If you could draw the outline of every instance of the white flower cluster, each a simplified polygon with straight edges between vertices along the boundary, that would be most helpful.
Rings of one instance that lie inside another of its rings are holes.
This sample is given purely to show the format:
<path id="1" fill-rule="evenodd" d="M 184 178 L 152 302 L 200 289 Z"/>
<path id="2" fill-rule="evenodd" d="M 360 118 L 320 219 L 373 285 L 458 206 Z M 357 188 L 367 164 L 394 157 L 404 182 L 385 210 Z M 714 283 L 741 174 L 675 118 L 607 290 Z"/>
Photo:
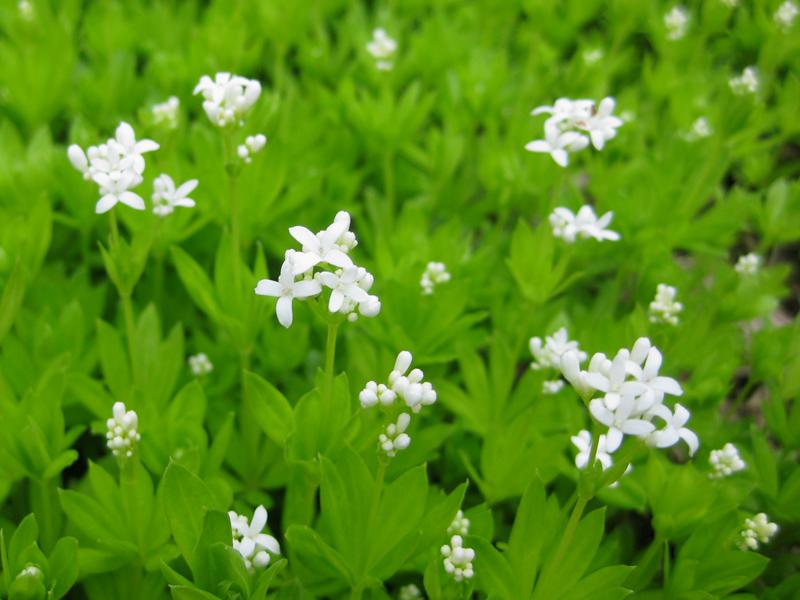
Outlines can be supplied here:
<path id="1" fill-rule="evenodd" d="M 213 80 L 207 75 L 203 75 L 193 91 L 193 95 L 202 94 L 204 99 L 203 108 L 212 124 L 218 127 L 226 127 L 232 125 L 243 125 L 243 118 L 256 102 L 261 94 L 261 86 L 258 81 L 224 72 L 216 73 Z"/>
<path id="2" fill-rule="evenodd" d="M 475 551 L 471 548 L 463 546 L 463 541 L 461 535 L 452 535 L 449 545 L 442 545 L 441 550 L 445 571 L 452 576 L 456 582 L 460 582 L 466 579 L 471 579 L 474 574 L 472 563 L 475 557 Z"/>
<path id="3" fill-rule="evenodd" d="M 410 370 L 413 356 L 407 351 L 401 351 L 397 356 L 394 367 L 388 377 L 388 385 L 370 380 L 359 394 L 360 405 L 365 409 L 380 404 L 385 407 L 392 406 L 398 396 L 413 413 L 419 413 L 423 407 L 436 403 L 437 393 L 430 382 L 423 381 L 424 373 L 418 368 Z M 410 423 L 411 415 L 403 411 L 394 423 L 390 423 L 379 437 L 379 446 L 390 457 L 395 456 L 396 452 L 409 447 L 411 439 L 406 431 Z"/>
<path id="4" fill-rule="evenodd" d="M 428 262 L 425 270 L 422 275 L 420 282 L 423 295 L 431 295 L 436 285 L 450 281 L 451 275 L 447 272 L 445 263 L 439 262 Z"/>
<path id="5" fill-rule="evenodd" d="M 248 522 L 247 516 L 237 514 L 234 510 L 228 513 L 230 519 L 232 531 L 232 546 L 241 555 L 247 569 L 264 568 L 270 563 L 271 555 L 280 555 L 280 546 L 278 541 L 272 536 L 262 532 L 267 523 L 268 514 L 264 506 L 260 505 L 255 509 L 252 519 Z"/>
<path id="6" fill-rule="evenodd" d="M 675 300 L 677 293 L 676 288 L 665 284 L 658 284 L 655 299 L 649 303 L 649 320 L 654 323 L 667 323 L 673 325 L 677 325 L 679 321 L 678 314 L 683 310 L 683 305 Z"/>
<path id="7" fill-rule="evenodd" d="M 580 361 L 585 360 L 587 356 L 585 352 L 580 351 L 578 341 L 569 341 L 567 329 L 562 327 L 550 336 L 546 336 L 544 342 L 537 336 L 530 338 L 529 343 L 529 349 L 535 360 L 530 365 L 531 369 L 535 370 L 539 370 L 543 368 L 560 368 L 561 356 L 568 351 L 572 351 L 576 352 Z"/>
<path id="8" fill-rule="evenodd" d="M 138 432 L 138 417 L 136 412 L 132 410 L 126 412 L 126 405 L 122 402 L 116 402 L 112 407 L 113 417 L 108 419 L 106 423 L 107 427 L 107 446 L 117 458 L 132 458 L 136 445 L 140 440 L 140 435 Z"/>
<path id="9" fill-rule="evenodd" d="M 688 132 L 683 134 L 683 138 L 688 141 L 691 142 L 706 138 L 712 135 L 712 129 L 706 117 L 698 117 L 692 124 Z"/>
<path id="10" fill-rule="evenodd" d="M 142 176 L 145 166 L 144 153 L 156 150 L 160 147 L 156 142 L 148 139 L 137 141 L 133 129 L 128 123 L 122 122 L 116 129 L 114 138 L 109 138 L 104 144 L 89 147 L 85 154 L 81 147 L 75 144 L 69 146 L 67 152 L 71 164 L 78 170 L 82 172 L 85 179 L 94 181 L 99 187 L 101 197 L 96 204 L 95 210 L 98 214 L 107 212 L 120 202 L 138 210 L 144 210 L 145 206 L 144 199 L 130 190 L 144 181 Z"/>
<path id="11" fill-rule="evenodd" d="M 735 270 L 742 275 L 753 275 L 757 273 L 761 265 L 761 257 L 755 253 L 749 253 L 739 257 L 735 266 Z"/>
<path id="12" fill-rule="evenodd" d="M 664 16 L 664 23 L 667 30 L 667 37 L 671 40 L 677 40 L 683 38 L 688 30 L 689 18 L 688 10 L 684 6 L 676 5 Z"/>
<path id="13" fill-rule="evenodd" d="M 759 513 L 751 519 L 749 518 L 745 520 L 743 528 L 740 533 L 741 537 L 738 544 L 741 550 L 757 550 L 759 547 L 759 542 L 765 544 L 778 532 L 778 524 L 769 522 L 768 517 L 765 513 Z"/>
<path id="14" fill-rule="evenodd" d="M 368 52 L 375 60 L 377 69 L 383 71 L 391 70 L 394 66 L 393 57 L 397 49 L 397 42 L 389 36 L 383 28 L 376 28 L 373 31 L 371 40 L 367 43 L 366 48 Z"/>
<path id="15" fill-rule="evenodd" d="M 547 380 L 543 382 L 542 387 L 542 392 L 547 395 L 554 395 L 563 389 L 564 385 L 564 381 L 561 379 L 557 379 L 555 380 Z"/>
<path id="16" fill-rule="evenodd" d="M 676 403 L 673 413 L 664 403 L 665 395 L 681 396 L 683 391 L 676 379 L 658 375 L 663 360 L 660 351 L 652 345 L 649 339 L 644 337 L 636 340 L 632 349 L 620 349 L 611 361 L 602 352 L 592 355 L 587 372 L 581 369 L 578 353 L 574 351 L 565 352 L 561 358 L 561 373 L 583 397 L 588 398 L 601 391 L 602 397 L 592 399 L 589 404 L 590 412 L 595 419 L 609 428 L 606 437 L 606 451 L 612 453 L 619 447 L 625 434 L 643 438 L 650 445 L 661 448 L 671 447 L 681 439 L 686 442 L 692 455 L 696 452 L 699 444 L 697 436 L 685 426 L 690 416 L 689 410 Z M 663 422 L 662 428 L 657 430 L 653 421 L 657 418 Z"/>
<path id="17" fill-rule="evenodd" d="M 583 150 L 591 143 L 597 150 L 602 150 L 606 141 L 615 137 L 617 128 L 623 124 L 622 120 L 612 114 L 615 106 L 615 99 L 606 96 L 597 106 L 594 101 L 585 99 L 573 100 L 565 98 L 557 99 L 553 106 L 541 106 L 534 109 L 531 114 L 535 115 L 546 113 L 551 115 L 545 122 L 544 127 L 545 139 L 529 142 L 524 148 L 531 152 L 548 153 L 559 166 L 566 167 L 569 160 L 568 153 Z"/>
<path id="18" fill-rule="evenodd" d="M 741 75 L 733 77 L 729 80 L 729 85 L 734 94 L 738 95 L 753 94 L 757 93 L 759 86 L 759 80 L 756 68 L 752 66 L 748 66 L 743 71 Z"/>
<path id="19" fill-rule="evenodd" d="M 390 423 L 386 428 L 385 433 L 379 434 L 379 445 L 389 458 L 394 457 L 398 451 L 406 449 L 410 445 L 411 439 L 406 431 L 410 423 L 411 417 L 408 413 L 401 413 L 398 417 L 395 423 Z"/>
<path id="20" fill-rule="evenodd" d="M 247 136 L 244 144 L 239 145 L 237 149 L 237 153 L 244 163 L 248 164 L 252 162 L 252 155 L 261 151 L 267 143 L 267 137 L 260 133 L 253 136 Z"/>
<path id="21" fill-rule="evenodd" d="M 398 593 L 397 600 L 414 600 L 419 599 L 423 597 L 421 591 L 417 585 L 412 583 L 401 587 Z"/>
<path id="22" fill-rule="evenodd" d="M 178 113 L 180 105 L 179 99 L 174 96 L 170 96 L 165 102 L 154 104 L 151 109 L 154 124 L 159 125 L 163 125 L 171 129 L 177 128 L 178 122 Z"/>
<path id="23" fill-rule="evenodd" d="M 790 0 L 787 0 L 779 6 L 774 15 L 774 20 L 783 31 L 786 32 L 793 26 L 795 20 L 800 12 L 796 4 Z"/>
<path id="24" fill-rule="evenodd" d="M 176 207 L 185 207 L 190 208 L 195 206 L 195 201 L 187 196 L 198 186 L 198 180 L 192 179 L 185 182 L 176 188 L 176 186 L 172 178 L 166 174 L 162 174 L 154 180 L 152 197 L 153 207 L 153 213 L 163 218 L 174 212 Z"/>
<path id="25" fill-rule="evenodd" d="M 590 205 L 584 205 L 578 211 L 577 215 L 565 207 L 558 207 L 550 214 L 549 219 L 554 236 L 572 244 L 577 238 L 586 239 L 592 238 L 598 241 L 608 240 L 613 241 L 618 241 L 621 235 L 607 228 L 613 216 L 611 210 L 598 218 Z"/>
<path id="26" fill-rule="evenodd" d="M 604 52 L 602 48 L 591 48 L 593 49 L 588 49 L 583 52 L 582 57 L 585 63 L 588 65 L 596 64 L 602 60 L 604 56 Z"/>
<path id="27" fill-rule="evenodd" d="M 447 530 L 448 535 L 457 534 L 463 536 L 469 534 L 470 521 L 466 516 L 465 518 L 463 511 L 459 509 Z"/>
<path id="28" fill-rule="evenodd" d="M 350 214 L 341 210 L 335 217 L 334 222 L 325 229 L 315 234 L 305 227 L 297 226 L 289 228 L 290 235 L 303 245 L 301 251 L 287 250 L 278 281 L 263 279 L 258 282 L 255 293 L 259 295 L 277 297 L 276 314 L 281 325 L 288 328 L 293 322 L 292 300 L 318 296 L 325 286 L 331 290 L 327 309 L 331 312 L 347 315 L 348 320 L 355 321 L 359 315 L 373 317 L 380 313 L 381 305 L 378 297 L 368 293 L 374 282 L 373 276 L 363 268 L 355 265 L 347 253 L 358 244 L 355 236 L 350 230 Z M 314 267 L 326 266 L 331 269 L 314 272 Z"/>
<path id="29" fill-rule="evenodd" d="M 711 478 L 720 478 L 729 476 L 746 468 L 746 463 L 742 460 L 736 447 L 731 443 L 726 443 L 722 449 L 712 450 L 709 457 L 709 462 L 714 470 L 710 475 Z"/>
<path id="30" fill-rule="evenodd" d="M 199 377 L 211 373 L 214 367 L 207 355 L 201 352 L 188 358 L 189 367 L 193 375 Z"/>

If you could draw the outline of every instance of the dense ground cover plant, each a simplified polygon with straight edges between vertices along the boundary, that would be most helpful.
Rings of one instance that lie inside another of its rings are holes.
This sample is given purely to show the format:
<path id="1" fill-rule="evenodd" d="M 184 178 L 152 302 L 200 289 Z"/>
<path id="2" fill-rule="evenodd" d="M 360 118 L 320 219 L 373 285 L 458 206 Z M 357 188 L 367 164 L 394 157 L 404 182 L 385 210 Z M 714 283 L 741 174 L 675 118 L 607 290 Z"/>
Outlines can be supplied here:
<path id="1" fill-rule="evenodd" d="M 280 598 L 791 599 L 800 595 L 800 319 L 800 183 L 800 14 L 792 0 L 711 0 L 695 2 L 481 0 L 159 2 L 7 0 L 0 8 L 0 595 L 11 598 L 248 599 Z"/>

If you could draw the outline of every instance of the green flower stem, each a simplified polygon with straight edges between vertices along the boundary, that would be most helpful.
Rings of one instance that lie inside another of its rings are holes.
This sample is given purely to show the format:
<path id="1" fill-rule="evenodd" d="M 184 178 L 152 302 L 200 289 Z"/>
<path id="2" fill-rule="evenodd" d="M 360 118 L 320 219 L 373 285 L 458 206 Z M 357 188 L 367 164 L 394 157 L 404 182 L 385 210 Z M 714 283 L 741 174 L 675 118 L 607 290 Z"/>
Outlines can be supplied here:
<path id="1" fill-rule="evenodd" d="M 339 323 L 332 320 L 328 322 L 324 375 L 323 406 L 323 417 L 328 418 L 330 411 L 330 406 L 332 401 L 334 369 L 337 335 Z"/>
<path id="2" fill-rule="evenodd" d="M 240 225 L 238 185 L 239 167 L 237 160 L 234 129 L 229 129 L 224 136 L 225 158 L 225 169 L 228 179 L 228 191 L 230 210 L 230 221 L 234 263 L 233 267 L 234 281 L 237 289 L 241 289 L 241 259 L 242 247 Z"/>
<path id="3" fill-rule="evenodd" d="M 370 509 L 368 516 L 368 521 L 367 532 L 374 532 L 380 507 L 380 503 L 384 487 L 386 470 L 389 462 L 385 456 L 379 454 L 378 461 L 378 466 L 375 478 Z M 366 562 L 371 553 L 367 551 L 363 557 L 363 562 L 359 579 L 352 590 L 351 599 L 360 599 L 362 595 L 365 585 L 363 581 L 366 574 L 367 566 Z M 366 544 L 371 545 L 373 540 L 369 539 Z M 367 549 L 371 550 L 371 546 Z"/>
<path id="4" fill-rule="evenodd" d="M 136 349 L 135 330 L 135 323 L 134 314 L 130 291 L 122 290 L 118 285 L 117 289 L 122 307 L 126 330 L 126 335 L 131 368 L 131 373 L 135 376 Z M 111 254 L 115 261 L 118 259 L 120 246 L 120 236 L 116 213 L 113 209 L 109 212 L 110 218 L 111 242 Z"/>
<path id="5" fill-rule="evenodd" d="M 385 152 L 383 159 L 383 174 L 384 192 L 386 200 L 388 219 L 387 224 L 390 228 L 394 222 L 396 207 L 394 173 L 394 156 L 392 152 Z"/>

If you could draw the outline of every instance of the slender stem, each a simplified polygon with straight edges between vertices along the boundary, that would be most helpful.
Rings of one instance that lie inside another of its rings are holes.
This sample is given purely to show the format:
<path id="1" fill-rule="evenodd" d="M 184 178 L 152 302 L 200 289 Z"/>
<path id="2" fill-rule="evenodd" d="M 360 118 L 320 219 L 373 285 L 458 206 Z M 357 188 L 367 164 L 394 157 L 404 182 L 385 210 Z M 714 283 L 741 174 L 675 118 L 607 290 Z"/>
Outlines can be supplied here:
<path id="1" fill-rule="evenodd" d="M 390 224 L 394 222 L 395 214 L 395 194 L 394 171 L 394 155 L 390 152 L 384 153 L 383 164 L 383 174 L 384 190 L 388 211 L 389 218 L 388 223 Z"/>
<path id="2" fill-rule="evenodd" d="M 324 380 L 325 389 L 323 390 L 325 401 L 326 411 L 331 402 L 333 387 L 334 365 L 336 349 L 336 344 L 338 327 L 338 323 L 330 322 L 328 325 L 327 335 Z"/>
<path id="3" fill-rule="evenodd" d="M 132 371 L 135 381 L 135 368 L 137 352 L 136 352 L 135 329 L 135 324 L 134 315 L 131 297 L 120 292 L 120 299 L 122 306 L 126 329 L 126 335 L 128 343 L 128 350 L 130 355 L 130 359 Z"/>
<path id="4" fill-rule="evenodd" d="M 575 506 L 571 514 L 565 530 L 560 542 L 553 560 L 551 564 L 558 565 L 561 561 L 566 550 L 569 546 L 584 510 L 589 500 L 588 497 L 579 496 Z"/>
<path id="5" fill-rule="evenodd" d="M 669 585 L 670 575 L 670 549 L 669 540 L 665 538 L 664 543 L 663 572 L 663 585 L 664 589 L 667 589 Z"/>
<path id="6" fill-rule="evenodd" d="M 116 211 L 112 210 L 109 212 L 110 220 L 110 227 L 112 244 L 112 248 L 114 249 L 118 248 L 120 238 L 119 233 L 119 229 L 116 215 Z"/>

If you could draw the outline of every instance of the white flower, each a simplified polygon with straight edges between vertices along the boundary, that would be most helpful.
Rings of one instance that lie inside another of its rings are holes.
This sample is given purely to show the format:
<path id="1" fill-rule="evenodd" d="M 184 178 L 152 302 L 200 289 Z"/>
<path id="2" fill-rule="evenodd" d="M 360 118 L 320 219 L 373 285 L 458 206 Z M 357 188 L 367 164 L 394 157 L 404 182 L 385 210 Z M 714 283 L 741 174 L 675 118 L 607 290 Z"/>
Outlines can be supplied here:
<path id="1" fill-rule="evenodd" d="M 280 555 L 280 546 L 277 540 L 272 536 L 262 532 L 267 523 L 268 514 L 264 506 L 260 505 L 255 510 L 252 518 L 249 524 L 246 517 L 233 511 L 228 512 L 231 523 L 233 548 L 241 555 L 246 567 L 251 571 L 253 567 L 264 568 L 269 564 L 272 555 Z"/>
<path id="2" fill-rule="evenodd" d="M 569 243 L 573 243 L 578 237 L 583 239 L 592 238 L 598 241 L 608 240 L 617 241 L 621 238 L 617 232 L 606 229 L 612 220 L 613 212 L 609 211 L 598 218 L 590 205 L 584 205 L 579 210 L 577 215 L 567 208 L 557 206 L 549 217 L 554 236 L 560 238 Z"/>
<path id="3" fill-rule="evenodd" d="M 359 395 L 360 402 L 365 408 L 380 403 L 386 406 L 391 405 L 398 396 L 402 399 L 413 412 L 418 413 L 423 406 L 430 405 L 436 402 L 437 394 L 431 383 L 423 381 L 424 375 L 420 369 L 414 369 L 409 372 L 412 361 L 412 354 L 407 351 L 401 351 L 397 356 L 394 367 L 388 377 L 388 385 L 377 384 L 373 381 L 369 382 Z"/>
<path id="4" fill-rule="evenodd" d="M 177 190 L 174 182 L 170 176 L 166 174 L 162 174 L 154 180 L 152 197 L 153 205 L 153 213 L 161 217 L 165 217 L 173 212 L 176 207 L 195 207 L 195 201 L 187 196 L 198 186 L 198 181 L 194 179 L 189 180 L 180 185 Z"/>
<path id="5" fill-rule="evenodd" d="M 380 70 L 386 71 L 392 69 L 394 65 L 392 58 L 397 49 L 397 42 L 389 36 L 383 28 L 377 28 L 373 30 L 372 39 L 367 43 L 366 48 L 368 52 L 376 61 L 376 67 Z"/>
<path id="6" fill-rule="evenodd" d="M 347 254 L 348 250 L 356 245 L 355 236 L 349 231 L 350 221 L 350 215 L 345 211 L 341 211 L 334 217 L 334 222 L 324 230 L 315 234 L 305 227 L 301 226 L 294 226 L 289 229 L 290 235 L 302 245 L 302 251 L 295 254 L 295 274 L 299 275 L 311 269 L 318 264 L 323 262 L 341 268 L 351 267 L 353 263 Z"/>
<path id="7" fill-rule="evenodd" d="M 741 534 L 742 538 L 739 542 L 739 547 L 743 550 L 757 550 L 759 547 L 759 542 L 764 543 L 768 543 L 778 530 L 778 525 L 769 521 L 766 513 L 759 513 L 751 519 L 746 519 Z"/>
<path id="8" fill-rule="evenodd" d="M 745 68 L 740 76 L 733 77 L 729 81 L 729 85 L 734 94 L 739 95 L 750 94 L 754 94 L 758 91 L 759 85 L 759 79 L 755 67 L 750 66 Z"/>
<path id="9" fill-rule="evenodd" d="M 113 417 L 108 419 L 106 423 L 107 427 L 107 446 L 117 458 L 130 458 L 134 453 L 136 446 L 140 439 L 140 435 L 138 432 L 138 417 L 136 412 L 132 410 L 126 412 L 126 405 L 122 402 L 116 402 L 112 407 Z"/>
<path id="10" fill-rule="evenodd" d="M 276 312 L 279 323 L 287 329 L 292 323 L 293 319 L 292 300 L 296 298 L 302 299 L 319 294 L 321 290 L 320 282 L 313 280 L 295 280 L 293 257 L 296 253 L 288 251 L 282 266 L 278 281 L 263 279 L 259 281 L 254 292 L 259 295 L 277 297 Z"/>
<path id="11" fill-rule="evenodd" d="M 247 164 L 252 163 L 252 155 L 261 151 L 267 143 L 267 137 L 260 133 L 254 136 L 247 136 L 244 144 L 238 146 L 237 151 L 238 156 Z"/>
<path id="12" fill-rule="evenodd" d="M 792 26 L 800 11 L 795 3 L 789 0 L 787 0 L 781 4 L 774 14 L 774 19 L 775 21 L 783 31 L 788 31 Z"/>
<path id="13" fill-rule="evenodd" d="M 655 298 L 649 305 L 649 317 L 650 321 L 656 323 L 661 322 L 673 325 L 677 325 L 679 321 L 678 315 L 683 309 L 683 305 L 675 300 L 677 293 L 676 288 L 665 284 L 658 284 Z"/>
<path id="14" fill-rule="evenodd" d="M 449 545 L 443 545 L 441 548 L 441 553 L 444 558 L 443 563 L 446 572 L 452 576 L 456 582 L 460 582 L 466 579 L 471 579 L 474 574 L 472 563 L 475 557 L 475 550 L 463 546 L 463 541 L 461 535 L 452 535 Z"/>
<path id="15" fill-rule="evenodd" d="M 397 600 L 414 600 L 422 598 L 422 594 L 418 586 L 412 583 L 401 587 L 398 593 Z"/>
<path id="16" fill-rule="evenodd" d="M 735 266 L 735 270 L 740 274 L 745 275 L 752 275 L 758 272 L 761 264 L 761 257 L 755 253 L 750 253 L 745 255 L 740 256 Z"/>
<path id="17" fill-rule="evenodd" d="M 709 476 L 712 478 L 720 478 L 729 476 L 746 468 L 746 463 L 742 460 L 736 447 L 731 443 L 726 443 L 722 449 L 712 450 L 709 457 L 709 462 L 714 470 Z"/>
<path id="18" fill-rule="evenodd" d="M 428 262 L 425 270 L 422 275 L 420 283 L 423 295 L 432 295 L 435 285 L 450 281 L 451 275 L 447 272 L 445 264 L 441 262 Z"/>
<path id="19" fill-rule="evenodd" d="M 604 51 L 600 48 L 595 48 L 593 49 L 589 49 L 584 51 L 582 55 L 583 60 L 587 65 L 591 65 L 597 63 L 604 58 Z"/>
<path id="20" fill-rule="evenodd" d="M 592 451 L 592 437 L 590 432 L 586 430 L 581 430 L 577 435 L 571 437 L 572 444 L 577 448 L 578 452 L 575 458 L 575 464 L 577 468 L 582 469 L 586 468 L 591 457 Z M 607 450 L 606 435 L 600 435 L 598 439 L 598 444 L 596 452 L 596 459 L 601 465 L 604 471 L 609 468 L 614 464 L 611 456 Z"/>
<path id="21" fill-rule="evenodd" d="M 611 139 L 616 136 L 616 129 L 622 125 L 623 121 L 618 117 L 611 114 L 615 107 L 615 99 L 608 97 L 602 100 L 592 115 L 584 122 L 577 125 L 588 132 L 593 146 L 598 150 L 602 150 L 606 141 Z"/>
<path id="22" fill-rule="evenodd" d="M 213 80 L 207 75 L 202 76 L 198 84 L 194 89 L 193 94 L 202 94 L 204 99 L 203 107 L 212 124 L 219 127 L 226 127 L 232 125 L 242 125 L 244 116 L 252 107 L 258 99 L 261 93 L 261 84 L 256 80 L 252 80 L 225 72 L 221 72 L 216 74 Z"/>
<path id="23" fill-rule="evenodd" d="M 385 433 L 380 434 L 379 439 L 379 445 L 388 457 L 394 457 L 397 451 L 404 450 L 410 445 L 411 439 L 406 432 L 411 418 L 408 413 L 401 413 L 398 417 L 396 423 L 389 424 L 386 428 Z"/>
<path id="24" fill-rule="evenodd" d="M 459 509 L 447 530 L 448 535 L 457 534 L 463 536 L 468 534 L 470 525 L 470 520 L 466 517 L 461 509 Z"/>
<path id="25" fill-rule="evenodd" d="M 205 353 L 201 352 L 188 358 L 190 369 L 193 374 L 198 377 L 208 374 L 213 371 L 213 365 Z"/>
<path id="26" fill-rule="evenodd" d="M 171 129 L 177 128 L 178 122 L 178 114 L 180 103 L 179 99 L 175 96 L 170 96 L 165 102 L 154 104 L 151 109 L 154 124 L 159 125 L 164 125 Z"/>
<path id="27" fill-rule="evenodd" d="M 637 381 L 645 385 L 646 389 L 642 392 L 637 401 L 637 410 L 641 412 L 649 411 L 655 405 L 663 403 L 665 394 L 676 396 L 681 396 L 683 391 L 680 385 L 674 378 L 659 375 L 659 371 L 662 364 L 663 358 L 659 350 L 651 344 L 649 338 L 643 337 L 636 340 L 630 354 L 626 369 L 627 373 Z"/>
<path id="28" fill-rule="evenodd" d="M 664 17 L 664 23 L 667 30 L 667 37 L 671 40 L 676 40 L 684 37 L 688 29 L 689 17 L 687 9 L 680 5 L 675 5 Z"/>
<path id="29" fill-rule="evenodd" d="M 564 381 L 561 379 L 557 379 L 555 380 L 547 380 L 543 382 L 542 387 L 542 391 L 544 394 L 551 395 L 557 394 L 564 386 Z"/>
<path id="30" fill-rule="evenodd" d="M 544 105 L 537 107 L 531 111 L 531 115 L 548 114 L 552 115 L 545 122 L 555 125 L 566 121 L 570 126 L 579 122 L 584 122 L 590 118 L 594 109 L 594 101 L 586 99 L 574 100 L 566 98 L 558 98 L 552 106 Z"/>
<path id="31" fill-rule="evenodd" d="M 144 201 L 140 196 L 130 190 L 140 184 L 145 166 L 144 153 L 156 150 L 160 146 L 155 142 L 148 139 L 137 141 L 133 129 L 129 124 L 123 122 L 116 128 L 115 137 L 108 139 L 104 144 L 89 147 L 86 153 L 77 144 L 70 145 L 67 152 L 71 164 L 82 173 L 85 179 L 92 180 L 99 186 L 101 197 L 96 206 L 96 213 L 100 214 L 108 211 L 120 202 L 138 210 L 144 210 L 145 206 Z"/>
<path id="32" fill-rule="evenodd" d="M 684 139 L 690 142 L 709 137 L 712 133 L 712 130 L 708 121 L 705 117 L 698 117 L 692 124 L 690 130 L 683 135 Z"/>
<path id="33" fill-rule="evenodd" d="M 554 161 L 562 167 L 567 167 L 569 160 L 568 151 L 578 151 L 583 149 L 588 146 L 589 140 L 586 136 L 574 131 L 561 131 L 555 123 L 545 123 L 545 139 L 532 141 L 525 145 L 525 149 L 530 152 L 545 153 L 550 154 Z"/>
<path id="34" fill-rule="evenodd" d="M 615 452 L 619 447 L 625 434 L 640 437 L 645 437 L 655 429 L 654 425 L 648 421 L 638 418 L 633 415 L 635 404 L 633 396 L 624 394 L 620 399 L 615 411 L 610 410 L 604 401 L 598 398 L 591 400 L 589 407 L 591 414 L 601 423 L 609 428 L 606 438 L 606 447 L 608 452 Z"/>
<path id="35" fill-rule="evenodd" d="M 550 336 L 546 336 L 543 344 L 541 338 L 537 337 L 532 337 L 529 341 L 529 349 L 535 360 L 531 364 L 532 369 L 537 370 L 544 368 L 559 368 L 561 357 L 565 352 L 572 350 L 577 352 L 579 363 L 586 359 L 586 353 L 580 351 L 578 342 L 569 340 L 566 327 L 562 327 Z"/>
<path id="36" fill-rule="evenodd" d="M 333 313 L 339 312 L 347 301 L 357 304 L 368 300 L 368 294 L 359 284 L 362 278 L 369 274 L 362 267 L 350 266 L 333 272 L 325 271 L 317 273 L 315 277 L 321 284 L 331 289 L 328 306 L 329 311 Z"/>
<path id="37" fill-rule="evenodd" d="M 665 423 L 664 427 L 651 433 L 647 439 L 648 443 L 659 448 L 664 448 L 673 446 L 682 438 L 689 448 L 690 456 L 695 454 L 699 446 L 698 436 L 692 431 L 685 427 L 690 417 L 690 412 L 680 404 L 675 405 L 674 412 L 670 412 L 664 404 L 657 404 L 648 412 L 663 419 Z"/>

